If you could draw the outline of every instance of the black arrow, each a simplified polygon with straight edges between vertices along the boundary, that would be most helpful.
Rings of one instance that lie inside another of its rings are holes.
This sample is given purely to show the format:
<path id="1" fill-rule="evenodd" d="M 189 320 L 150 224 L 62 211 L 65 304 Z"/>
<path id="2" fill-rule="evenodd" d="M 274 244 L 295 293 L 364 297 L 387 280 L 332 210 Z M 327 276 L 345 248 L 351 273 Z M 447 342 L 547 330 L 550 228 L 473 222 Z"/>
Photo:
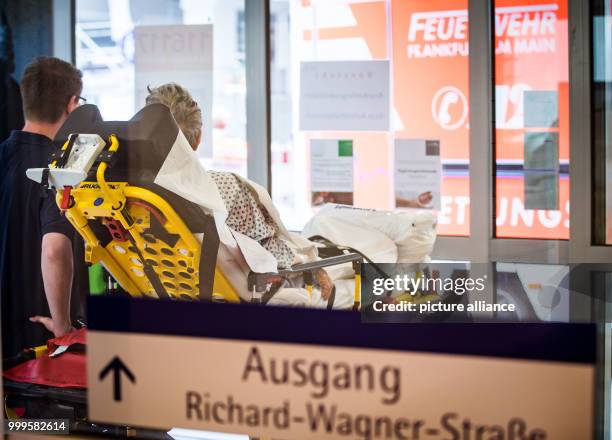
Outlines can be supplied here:
<path id="1" fill-rule="evenodd" d="M 122 401 L 121 375 L 122 371 L 133 384 L 136 380 L 133 374 L 121 360 L 119 357 L 115 356 L 104 368 L 99 375 L 99 380 L 103 381 L 106 376 L 112 371 L 113 373 L 113 380 L 114 388 L 113 397 L 115 401 Z"/>

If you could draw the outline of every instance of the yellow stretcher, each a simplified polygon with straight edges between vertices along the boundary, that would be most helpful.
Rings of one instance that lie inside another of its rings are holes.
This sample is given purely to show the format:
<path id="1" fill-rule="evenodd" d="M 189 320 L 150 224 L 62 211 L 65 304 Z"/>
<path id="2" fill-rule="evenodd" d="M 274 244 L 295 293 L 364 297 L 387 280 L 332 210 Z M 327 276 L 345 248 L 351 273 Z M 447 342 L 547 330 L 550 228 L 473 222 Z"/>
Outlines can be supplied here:
<path id="1" fill-rule="evenodd" d="M 219 241 L 213 217 L 199 210 L 205 221 L 202 243 L 187 226 L 187 222 L 168 201 L 154 191 L 122 181 L 107 182 L 106 174 L 121 146 L 117 136 L 112 134 L 103 142 L 104 146 L 96 157 L 91 158 L 91 167 L 77 176 L 71 171 L 68 180 L 57 178 L 59 172 L 76 159 L 70 159 L 79 137 L 88 135 L 71 134 L 61 149 L 54 156 L 48 169 L 29 170 L 30 177 L 56 189 L 56 201 L 61 210 L 85 241 L 85 261 L 90 264 L 101 263 L 125 291 L 135 297 L 142 297 L 235 302 L 244 301 L 216 264 Z M 288 270 L 282 270 L 276 273 L 251 273 L 246 281 L 254 302 L 266 302 L 286 277 L 302 274 L 307 291 L 312 294 L 314 270 L 333 265 L 352 263 L 355 273 L 354 302 L 357 309 L 360 303 L 361 271 L 362 256 L 348 252 L 342 255 L 322 259 L 315 262 L 297 265 Z M 100 225 L 105 227 L 104 235 L 112 239 L 100 240 Z"/>

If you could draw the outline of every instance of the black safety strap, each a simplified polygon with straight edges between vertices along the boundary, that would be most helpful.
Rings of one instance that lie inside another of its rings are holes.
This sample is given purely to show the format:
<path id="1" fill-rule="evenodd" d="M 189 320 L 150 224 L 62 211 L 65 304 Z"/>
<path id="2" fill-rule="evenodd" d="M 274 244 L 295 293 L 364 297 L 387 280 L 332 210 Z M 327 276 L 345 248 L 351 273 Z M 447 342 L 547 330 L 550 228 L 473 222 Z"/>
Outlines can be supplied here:
<path id="1" fill-rule="evenodd" d="M 49 184 L 48 180 L 49 176 L 49 168 L 44 168 L 42 172 L 41 180 L 42 190 L 42 197 L 45 198 L 48 196 Z"/>
<path id="2" fill-rule="evenodd" d="M 78 137 L 78 134 L 71 134 L 69 137 L 67 147 L 66 149 L 61 151 L 60 156 L 57 160 L 56 168 L 63 168 L 66 164 L 69 157 L 72 149 L 77 137 Z"/>
<path id="3" fill-rule="evenodd" d="M 280 289 L 285 286 L 281 282 L 272 284 L 269 289 L 264 292 L 261 298 L 261 304 L 267 304 Z M 332 290 L 326 306 L 327 310 L 332 310 L 336 295 L 336 287 L 332 285 Z M 303 274 L 305 282 L 308 276 L 312 277 L 312 272 L 308 272 Z M 252 271 L 251 274 L 255 274 Z M 312 283 L 312 280 L 309 281 Z"/>
<path id="4" fill-rule="evenodd" d="M 212 301 L 216 263 L 220 241 L 215 222 L 214 216 L 206 214 L 204 221 L 204 236 L 202 241 L 199 265 L 199 290 L 200 300 L 207 301 Z"/>
<path id="5" fill-rule="evenodd" d="M 152 286 L 156 293 L 159 298 L 169 298 L 169 295 L 165 289 L 153 267 L 150 265 L 144 257 L 131 234 L 128 233 L 127 236 L 135 251 L 143 265 L 143 271 L 148 280 Z"/>
<path id="6" fill-rule="evenodd" d="M 150 215 L 150 223 L 149 227 L 142 232 L 145 234 L 150 234 L 166 244 L 171 248 L 174 248 L 180 237 L 178 234 L 173 234 L 168 232 L 155 215 Z"/>
<path id="7" fill-rule="evenodd" d="M 269 290 L 266 290 L 263 294 L 261 298 L 261 303 L 263 304 L 267 304 L 272 298 L 280 289 L 283 285 L 282 283 L 278 283 L 273 285 L 272 285 Z"/>
<path id="8" fill-rule="evenodd" d="M 330 296 L 328 300 L 327 306 L 327 310 L 332 310 L 335 301 L 336 293 L 336 288 L 334 284 L 332 287 L 332 290 Z"/>
<path id="9" fill-rule="evenodd" d="M 378 264 L 373 261 L 367 256 L 358 250 L 354 248 L 347 246 L 341 246 L 337 245 L 330 240 L 323 236 L 319 235 L 315 235 L 308 238 L 311 242 L 312 241 L 323 244 L 328 247 L 334 249 L 341 250 L 339 251 L 346 250 L 361 255 L 365 261 L 372 265 L 373 268 L 382 276 L 386 278 L 391 278 Z"/>

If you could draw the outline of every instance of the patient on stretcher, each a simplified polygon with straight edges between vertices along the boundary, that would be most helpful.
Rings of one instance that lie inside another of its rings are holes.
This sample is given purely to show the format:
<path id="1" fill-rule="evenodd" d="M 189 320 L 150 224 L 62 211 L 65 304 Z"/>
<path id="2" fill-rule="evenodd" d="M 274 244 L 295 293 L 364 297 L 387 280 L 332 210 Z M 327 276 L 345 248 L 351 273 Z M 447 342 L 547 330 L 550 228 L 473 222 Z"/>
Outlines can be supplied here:
<path id="1" fill-rule="evenodd" d="M 272 206 L 271 200 L 257 200 L 258 196 L 253 188 L 255 184 L 232 173 L 206 170 L 215 183 L 228 213 L 225 223 L 233 233 L 238 233 L 255 241 L 276 260 L 277 269 L 289 268 L 294 264 L 314 259 L 316 254 L 312 250 L 303 254 L 299 251 L 310 244 L 280 227 L 280 217 L 274 218 L 270 213 Z M 176 84 L 171 83 L 149 90 L 149 95 L 146 100 L 147 104 L 159 103 L 167 105 L 194 152 L 199 147 L 202 133 L 202 114 L 198 105 L 186 89 Z M 322 298 L 328 300 L 333 284 L 324 270 L 320 269 L 315 272 L 315 280 L 321 291 Z M 270 196 L 264 191 L 260 191 L 259 199 Z"/>
<path id="2" fill-rule="evenodd" d="M 306 239 L 312 236 L 322 236 L 339 245 L 351 247 L 379 263 L 409 262 L 414 263 L 426 261 L 435 241 L 435 214 L 429 210 L 414 210 L 398 213 L 365 210 L 339 205 L 326 205 L 307 224 L 301 236 L 290 232 L 285 228 L 267 192 L 256 184 L 233 173 L 207 170 L 207 174 L 216 185 L 227 212 L 225 223 L 234 237 L 245 237 L 257 243 L 260 247 L 244 246 L 245 240 L 239 240 L 238 246 L 244 258 L 238 275 L 245 276 L 253 259 L 248 253 L 259 254 L 264 259 L 267 253 L 272 257 L 278 269 L 288 268 L 297 263 L 316 260 L 315 244 Z M 202 111 L 186 89 L 176 84 L 170 83 L 149 90 L 146 104 L 161 103 L 168 107 L 193 150 L 199 148 L 202 132 Z M 315 271 L 315 302 L 324 305 L 336 283 L 335 307 L 350 307 L 352 303 L 352 291 L 338 288 L 346 276 L 346 268 L 329 269 L 332 276 L 324 269 Z M 303 289 L 294 288 L 289 280 L 287 286 L 275 295 L 274 302 L 285 304 L 297 304 L 308 299 Z M 425 193 L 419 200 L 405 206 L 419 207 L 429 198 Z M 225 255 L 229 254 L 240 263 L 241 258 L 226 248 Z"/>

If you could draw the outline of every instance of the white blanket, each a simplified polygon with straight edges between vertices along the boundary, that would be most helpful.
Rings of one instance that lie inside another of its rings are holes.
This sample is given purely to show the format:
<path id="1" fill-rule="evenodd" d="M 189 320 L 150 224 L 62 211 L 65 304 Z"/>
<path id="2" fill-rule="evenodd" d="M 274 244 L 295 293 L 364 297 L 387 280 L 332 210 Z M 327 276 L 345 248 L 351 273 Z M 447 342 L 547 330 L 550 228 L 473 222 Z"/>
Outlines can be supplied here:
<path id="1" fill-rule="evenodd" d="M 251 271 L 260 273 L 275 272 L 278 266 L 276 259 L 256 241 L 227 227 L 225 222 L 228 213 L 215 183 L 211 178 L 184 136 L 180 130 L 177 138 L 171 149 L 154 182 L 164 188 L 200 206 L 208 213 L 214 216 L 220 240 L 222 244 L 228 247 L 230 253 L 235 254 L 237 250 L 242 254 L 243 260 Z M 259 185 L 246 179 L 241 178 L 252 190 L 257 199 L 266 209 L 276 224 L 280 235 L 305 261 L 313 261 L 316 257 L 316 250 L 314 244 L 296 234 L 290 233 L 284 225 L 266 190 Z"/>
<path id="2" fill-rule="evenodd" d="M 304 227 L 302 234 L 307 237 L 320 235 L 337 244 L 354 248 L 367 256 L 373 261 L 379 263 L 420 263 L 428 261 L 435 243 L 436 235 L 437 218 L 434 211 L 423 209 L 409 209 L 395 212 L 356 208 L 351 206 L 332 204 L 327 204 Z"/>
<path id="3" fill-rule="evenodd" d="M 276 224 L 279 234 L 304 262 L 317 260 L 316 245 L 305 237 L 320 234 L 337 244 L 354 247 L 376 262 L 384 263 L 425 261 L 431 251 L 435 238 L 435 214 L 429 211 L 413 211 L 397 213 L 358 209 L 341 205 L 329 205 L 320 210 L 305 227 L 302 236 L 289 232 L 283 223 L 267 191 L 259 185 L 239 176 Z M 247 278 L 249 271 L 261 273 L 276 272 L 278 265 L 274 256 L 254 240 L 229 228 L 225 222 L 228 214 L 218 189 L 181 131 L 154 181 L 159 185 L 202 207 L 204 211 L 214 216 L 221 243 L 217 263 L 242 298 L 249 301 L 251 294 L 247 288 Z M 350 266 L 329 267 L 328 271 L 336 286 L 336 307 L 350 307 L 353 303 L 353 290 L 348 278 L 353 277 Z M 305 289 L 288 288 L 278 293 L 271 304 L 325 306 L 325 301 L 321 300 L 320 293 L 316 291 L 311 302 Z"/>

